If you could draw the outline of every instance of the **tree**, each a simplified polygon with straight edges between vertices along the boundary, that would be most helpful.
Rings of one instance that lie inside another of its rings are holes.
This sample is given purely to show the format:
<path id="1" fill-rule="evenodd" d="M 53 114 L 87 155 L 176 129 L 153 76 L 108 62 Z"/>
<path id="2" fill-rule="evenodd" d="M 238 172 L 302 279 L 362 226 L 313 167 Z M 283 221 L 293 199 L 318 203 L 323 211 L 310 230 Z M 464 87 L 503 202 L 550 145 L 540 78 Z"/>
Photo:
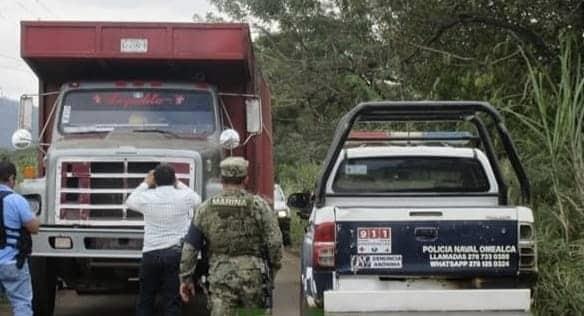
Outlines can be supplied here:
<path id="1" fill-rule="evenodd" d="M 584 34 L 584 2 L 573 0 L 562 1 L 530 0 L 506 1 L 502 0 L 478 1 L 443 0 L 439 1 L 377 0 L 219 0 L 215 3 L 219 9 L 236 20 L 252 19 L 259 36 L 256 45 L 257 54 L 274 92 L 274 116 L 276 123 L 276 155 L 280 163 L 321 159 L 339 116 L 358 102 L 379 99 L 456 99 L 501 100 L 522 95 L 528 71 L 521 52 L 552 68 L 556 66 L 560 33 Z"/>

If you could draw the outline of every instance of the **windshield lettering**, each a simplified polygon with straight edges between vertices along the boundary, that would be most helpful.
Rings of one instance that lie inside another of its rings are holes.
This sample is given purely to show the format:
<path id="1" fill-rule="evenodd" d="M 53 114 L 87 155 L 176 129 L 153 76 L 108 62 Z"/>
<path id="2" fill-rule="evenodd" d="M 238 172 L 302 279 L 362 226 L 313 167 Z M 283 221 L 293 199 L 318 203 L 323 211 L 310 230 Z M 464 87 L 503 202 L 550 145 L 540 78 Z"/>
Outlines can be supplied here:
<path id="1" fill-rule="evenodd" d="M 129 107 L 136 106 L 168 105 L 183 105 L 185 99 L 185 95 L 177 94 L 170 96 L 162 96 L 157 93 L 135 93 L 131 95 L 119 93 L 96 93 L 92 98 L 92 99 L 96 105 Z"/>
<path id="2" fill-rule="evenodd" d="M 112 132 L 116 130 L 137 131 L 144 132 L 144 129 L 169 135 L 186 135 L 190 134 L 205 135 L 211 134 L 215 129 L 216 116 L 214 108 L 213 98 L 210 91 L 159 89 L 112 89 L 108 90 L 82 90 L 69 92 L 64 97 L 59 129 L 64 133 Z"/>

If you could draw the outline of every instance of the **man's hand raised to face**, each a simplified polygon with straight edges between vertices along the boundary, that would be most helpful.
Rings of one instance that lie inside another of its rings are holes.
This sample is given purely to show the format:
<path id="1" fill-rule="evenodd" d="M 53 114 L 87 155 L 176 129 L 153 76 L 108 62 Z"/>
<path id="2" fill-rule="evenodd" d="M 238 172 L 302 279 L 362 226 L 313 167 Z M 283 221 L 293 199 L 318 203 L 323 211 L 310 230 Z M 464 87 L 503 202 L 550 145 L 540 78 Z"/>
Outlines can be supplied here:
<path id="1" fill-rule="evenodd" d="M 156 187 L 156 184 L 154 176 L 154 170 L 151 170 L 145 178 L 144 181 L 148 186 L 149 188 L 153 188 Z"/>

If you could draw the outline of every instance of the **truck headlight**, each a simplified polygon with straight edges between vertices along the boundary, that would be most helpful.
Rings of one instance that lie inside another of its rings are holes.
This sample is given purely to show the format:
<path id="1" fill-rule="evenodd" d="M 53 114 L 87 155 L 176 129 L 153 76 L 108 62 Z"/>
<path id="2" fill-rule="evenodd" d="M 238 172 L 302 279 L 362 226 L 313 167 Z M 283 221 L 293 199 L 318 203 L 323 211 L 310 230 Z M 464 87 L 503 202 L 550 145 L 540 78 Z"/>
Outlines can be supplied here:
<path id="1" fill-rule="evenodd" d="M 27 201 L 29 205 L 29 207 L 32 213 L 36 215 L 39 215 L 41 211 L 41 204 L 40 199 L 33 196 L 26 196 Z"/>
<path id="2" fill-rule="evenodd" d="M 285 210 L 280 210 L 279 212 L 278 210 L 278 214 L 277 212 L 279 218 L 284 218 L 288 216 L 288 212 Z"/>

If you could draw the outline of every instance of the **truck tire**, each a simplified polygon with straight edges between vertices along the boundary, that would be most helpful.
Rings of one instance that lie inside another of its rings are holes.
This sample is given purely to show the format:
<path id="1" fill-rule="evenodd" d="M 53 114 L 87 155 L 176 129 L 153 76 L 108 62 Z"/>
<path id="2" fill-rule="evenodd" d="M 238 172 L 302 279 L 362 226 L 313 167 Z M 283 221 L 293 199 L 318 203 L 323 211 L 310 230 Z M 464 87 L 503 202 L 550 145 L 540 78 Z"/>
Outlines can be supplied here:
<path id="1" fill-rule="evenodd" d="M 54 264 L 49 259 L 42 257 L 31 257 L 29 261 L 30 267 L 33 291 L 33 310 L 35 316 L 53 316 L 54 312 L 56 291 L 56 281 L 57 279 Z"/>

